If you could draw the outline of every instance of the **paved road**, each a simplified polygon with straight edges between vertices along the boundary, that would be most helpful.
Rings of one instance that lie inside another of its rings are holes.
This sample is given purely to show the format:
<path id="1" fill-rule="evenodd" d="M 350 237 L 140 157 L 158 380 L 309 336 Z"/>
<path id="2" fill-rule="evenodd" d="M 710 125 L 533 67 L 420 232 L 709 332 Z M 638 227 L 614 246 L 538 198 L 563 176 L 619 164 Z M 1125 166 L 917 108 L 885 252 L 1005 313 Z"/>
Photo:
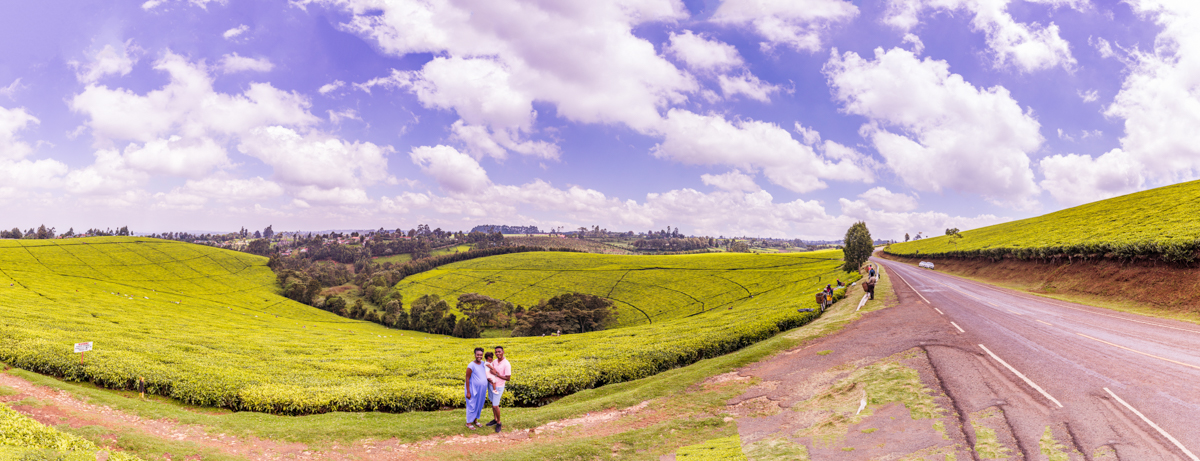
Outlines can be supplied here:
<path id="1" fill-rule="evenodd" d="M 1200 353 L 1200 325 L 1144 317 L 1033 296 L 887 260 L 872 259 L 886 267 L 903 304 L 915 303 L 935 314 L 930 321 L 944 323 L 946 333 L 928 337 L 927 351 L 945 390 L 962 416 L 963 427 L 970 427 L 970 415 L 990 407 L 1000 408 L 1011 432 L 1000 436 L 1019 447 L 1015 459 L 1047 459 L 1038 445 L 1048 427 L 1057 440 L 1080 454 L 1071 459 L 1106 459 L 1105 454 L 1132 461 L 1169 460 L 1200 461 Z"/>

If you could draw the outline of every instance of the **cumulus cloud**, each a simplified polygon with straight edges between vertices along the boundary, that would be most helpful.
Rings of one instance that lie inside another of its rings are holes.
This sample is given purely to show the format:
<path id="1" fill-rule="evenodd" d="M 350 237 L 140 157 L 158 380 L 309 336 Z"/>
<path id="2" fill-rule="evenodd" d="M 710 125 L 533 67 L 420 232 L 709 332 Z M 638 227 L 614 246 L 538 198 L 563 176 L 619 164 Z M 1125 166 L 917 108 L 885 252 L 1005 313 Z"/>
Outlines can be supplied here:
<path id="1" fill-rule="evenodd" d="M 274 68 L 274 64 L 270 62 L 267 58 L 254 58 L 241 56 L 236 53 L 224 55 L 220 61 L 220 66 L 224 73 L 228 74 L 232 73 L 248 71 L 259 72 L 269 72 Z"/>
<path id="2" fill-rule="evenodd" d="M 784 129 L 772 123 L 750 120 L 727 120 L 719 114 L 702 115 L 679 109 L 672 109 L 660 129 L 665 139 L 651 150 L 654 156 L 687 164 L 730 166 L 748 171 L 760 169 L 771 182 L 796 192 L 808 192 L 826 187 L 825 180 L 873 182 L 873 175 L 864 165 L 863 156 L 846 147 L 830 142 L 820 147 L 827 152 L 822 156 L 813 147 L 798 142 Z M 834 158 L 829 155 L 830 150 L 840 157 Z"/>
<path id="3" fill-rule="evenodd" d="M 76 70 L 76 77 L 78 81 L 87 84 L 91 84 L 110 74 L 126 75 L 131 73 L 141 51 L 130 39 L 116 47 L 107 43 L 103 48 L 93 54 L 87 62 L 71 61 L 67 64 Z"/>
<path id="4" fill-rule="evenodd" d="M 912 52 L 916 55 L 921 55 L 924 50 L 924 45 L 920 38 L 916 35 L 912 33 L 905 33 L 902 40 L 903 43 L 910 43 L 912 46 Z"/>
<path id="5" fill-rule="evenodd" d="M 203 9 L 207 9 L 207 7 L 210 3 L 214 3 L 224 5 L 227 0 L 186 0 L 186 3 Z M 146 0 L 141 6 L 143 10 L 149 11 L 172 1 L 173 0 Z M 175 0 L 176 3 L 180 3 L 185 0 Z"/>
<path id="6" fill-rule="evenodd" d="M 917 200 L 913 197 L 905 194 L 892 192 L 881 186 L 870 189 L 858 196 L 872 208 L 890 212 L 904 212 L 913 210 L 917 208 Z"/>
<path id="7" fill-rule="evenodd" d="M 0 106 L 0 159 L 20 159 L 32 152 L 32 148 L 25 142 L 19 140 L 18 132 L 39 123 L 38 119 L 30 114 L 23 108 L 7 109 Z"/>
<path id="8" fill-rule="evenodd" d="M 188 180 L 182 190 L 190 194 L 227 201 L 238 200 L 258 200 L 276 197 L 284 193 L 283 187 L 276 183 L 257 176 L 249 179 L 225 178 L 209 177 L 204 179 L 194 180 Z"/>
<path id="9" fill-rule="evenodd" d="M 435 179 L 441 188 L 447 192 L 459 194 L 478 191 L 486 187 L 491 183 L 485 171 L 474 158 L 458 151 L 452 147 L 441 145 L 432 147 L 424 146 L 414 148 L 410 153 L 410 158 L 425 174 Z"/>
<path id="10" fill-rule="evenodd" d="M 17 78 L 7 86 L 3 87 L 0 87 L 0 96 L 3 96 L 12 99 L 13 96 L 18 89 L 22 88 L 21 82 L 21 78 Z"/>
<path id="11" fill-rule="evenodd" d="M 221 35 L 227 40 L 232 40 L 246 32 L 249 28 L 247 25 L 243 24 L 236 27 L 227 30 Z"/>
<path id="12" fill-rule="evenodd" d="M 766 50 L 778 45 L 782 45 L 803 51 L 819 51 L 822 46 L 821 34 L 837 23 L 847 22 L 858 14 L 859 9 L 850 2 L 841 0 L 725 0 L 713 15 L 711 21 L 721 24 L 750 27 L 767 41 L 760 45 Z"/>
<path id="13" fill-rule="evenodd" d="M 196 177 L 201 176 L 215 168 L 227 166 L 229 162 L 224 148 L 211 138 L 204 137 L 187 139 L 175 135 L 165 139 L 156 139 L 143 144 L 131 143 L 124 149 L 123 156 L 128 167 L 152 173 Z"/>
<path id="14" fill-rule="evenodd" d="M 657 53 L 653 44 L 632 34 L 633 28 L 641 24 L 687 18 L 683 4 L 672 0 L 623 0 L 604 2 L 578 0 L 550 3 L 499 0 L 472 4 L 469 8 L 445 2 L 350 0 L 313 1 L 347 9 L 353 16 L 342 28 L 374 41 L 387 54 L 433 53 L 438 56 L 417 72 L 393 74 L 393 84 L 416 94 L 425 106 L 454 110 L 470 125 L 487 125 L 492 129 L 523 129 L 531 124 L 533 99 L 555 105 L 557 115 L 577 123 L 621 123 L 642 132 L 653 129 L 660 119 L 659 109 L 670 103 L 682 102 L 699 87 L 693 79 Z"/>
<path id="15" fill-rule="evenodd" d="M 721 89 L 727 99 L 740 94 L 750 98 L 763 102 L 769 102 L 771 94 L 778 91 L 779 87 L 765 82 L 753 75 L 747 72 L 738 76 L 730 77 L 722 75 L 717 78 Z"/>
<path id="16" fill-rule="evenodd" d="M 972 229 L 997 224 L 1011 220 L 1011 218 L 997 216 L 990 214 L 983 214 L 972 217 L 954 216 L 940 212 L 914 212 L 892 211 L 874 208 L 867 200 L 851 200 L 843 198 L 838 200 L 841 210 L 840 218 L 845 222 L 863 221 L 867 223 L 874 237 L 883 238 L 901 239 L 905 233 L 915 236 L 919 231 L 926 236 L 941 235 L 946 228 Z"/>
<path id="17" fill-rule="evenodd" d="M 1117 95 L 1105 111 L 1106 116 L 1124 119 L 1125 134 L 1121 141 L 1121 150 L 1140 165 L 1145 178 L 1156 184 L 1170 183 L 1200 178 L 1200 135 L 1194 127 L 1200 126 L 1200 98 L 1196 98 L 1196 88 L 1200 87 L 1200 40 L 1200 4 L 1186 1 L 1145 1 L 1130 2 L 1135 12 L 1152 19 L 1163 28 L 1155 40 L 1155 49 L 1151 51 L 1133 50 L 1130 54 L 1130 71 Z"/>
<path id="18" fill-rule="evenodd" d="M 1039 183 L 1047 191 L 1062 205 L 1072 206 L 1104 199 L 1136 191 L 1142 186 L 1143 178 L 1141 173 L 1142 165 L 1132 156 L 1120 149 L 1114 149 L 1096 158 L 1077 154 L 1056 155 L 1042 159 L 1039 164 L 1045 179 Z"/>
<path id="19" fill-rule="evenodd" d="M 842 103 L 846 112 L 866 117 L 872 121 L 859 131 L 870 140 L 892 169 L 912 188 L 924 191 L 939 191 L 945 188 L 980 194 L 995 203 L 1022 208 L 1032 207 L 1040 191 L 1034 181 L 1028 154 L 1041 146 L 1040 125 L 1032 115 L 1023 111 L 1005 88 L 997 86 L 987 89 L 976 88 L 959 75 L 950 73 L 947 62 L 928 59 L 920 60 L 910 52 L 899 48 L 886 51 L 876 48 L 874 61 L 867 61 L 855 53 L 833 54 L 825 69 L 836 99 Z M 888 129 L 900 129 L 899 134 Z"/>
<path id="20" fill-rule="evenodd" d="M 753 176 L 735 170 L 723 174 L 717 175 L 705 174 L 701 176 L 702 182 L 707 185 L 713 186 L 719 189 L 729 191 L 737 191 L 754 192 L 762 189 L 755 183 Z"/>
<path id="21" fill-rule="evenodd" d="M 717 40 L 710 40 L 689 30 L 679 34 L 671 33 L 669 44 L 665 47 L 664 51 L 674 56 L 694 71 L 703 72 L 711 71 L 722 72 L 742 66 L 744 61 L 737 49 L 731 45 Z"/>
<path id="22" fill-rule="evenodd" d="M 1043 28 L 1039 23 L 1028 24 L 1016 22 L 1008 11 L 1009 0 L 890 0 L 884 22 L 903 31 L 907 32 L 919 25 L 921 13 L 925 10 L 936 10 L 947 11 L 964 10 L 973 15 L 972 28 L 985 34 L 988 46 L 994 54 L 994 64 L 1000 68 L 1012 66 L 1023 72 L 1031 72 L 1059 66 L 1069 70 L 1077 63 L 1071 53 L 1069 43 L 1060 36 L 1058 26 L 1052 22 Z M 1064 6 L 1083 9 L 1088 4 L 1082 1 L 1041 1 L 1056 7 Z"/>
<path id="23" fill-rule="evenodd" d="M 1087 91 L 1079 91 L 1077 93 L 1084 103 L 1088 103 L 1093 102 L 1097 100 L 1099 96 L 1097 90 L 1089 90 Z"/>
<path id="24" fill-rule="evenodd" d="M 301 198 L 310 201 L 331 201 L 340 198 L 352 199 L 352 203 L 357 203 L 360 196 L 366 198 L 362 187 L 392 180 L 387 168 L 386 156 L 393 151 L 390 146 L 381 147 L 369 142 L 346 142 L 324 133 L 316 132 L 302 134 L 293 129 L 280 126 L 257 127 L 244 137 L 238 147 L 240 152 L 256 157 L 273 168 L 275 178 L 283 183 L 303 188 Z"/>
<path id="25" fill-rule="evenodd" d="M 18 133 L 40 122 L 37 118 L 29 114 L 22 108 L 7 109 L 0 106 L 0 186 L 11 190 L 1 194 L 12 199 L 23 196 L 25 190 L 30 189 L 60 187 L 64 176 L 69 168 L 63 163 L 53 159 L 31 160 L 25 158 L 34 151 L 29 144 L 21 140 Z"/>

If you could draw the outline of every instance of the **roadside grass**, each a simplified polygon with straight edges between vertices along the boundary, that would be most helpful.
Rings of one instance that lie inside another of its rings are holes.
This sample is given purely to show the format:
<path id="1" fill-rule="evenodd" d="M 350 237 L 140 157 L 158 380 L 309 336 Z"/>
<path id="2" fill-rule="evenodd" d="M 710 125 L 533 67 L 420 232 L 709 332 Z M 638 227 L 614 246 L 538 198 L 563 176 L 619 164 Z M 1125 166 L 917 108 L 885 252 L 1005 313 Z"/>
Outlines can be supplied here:
<path id="1" fill-rule="evenodd" d="M 1039 448 L 1041 453 L 1047 456 L 1049 461 L 1068 461 L 1070 458 L 1066 447 L 1057 441 L 1054 437 L 1051 427 L 1047 426 L 1039 442 Z"/>

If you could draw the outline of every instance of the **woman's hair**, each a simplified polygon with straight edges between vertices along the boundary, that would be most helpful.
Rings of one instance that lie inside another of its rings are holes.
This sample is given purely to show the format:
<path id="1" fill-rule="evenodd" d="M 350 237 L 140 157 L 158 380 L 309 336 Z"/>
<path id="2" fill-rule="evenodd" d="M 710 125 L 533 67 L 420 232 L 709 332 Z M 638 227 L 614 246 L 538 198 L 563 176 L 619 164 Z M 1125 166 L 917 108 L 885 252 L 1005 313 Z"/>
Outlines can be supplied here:
<path id="1" fill-rule="evenodd" d="M 494 355 L 492 352 L 486 352 L 484 356 L 486 360 L 490 360 L 489 361 L 493 359 Z"/>
<path id="2" fill-rule="evenodd" d="M 474 352 L 484 352 L 484 349 L 481 347 L 476 347 L 474 350 Z"/>

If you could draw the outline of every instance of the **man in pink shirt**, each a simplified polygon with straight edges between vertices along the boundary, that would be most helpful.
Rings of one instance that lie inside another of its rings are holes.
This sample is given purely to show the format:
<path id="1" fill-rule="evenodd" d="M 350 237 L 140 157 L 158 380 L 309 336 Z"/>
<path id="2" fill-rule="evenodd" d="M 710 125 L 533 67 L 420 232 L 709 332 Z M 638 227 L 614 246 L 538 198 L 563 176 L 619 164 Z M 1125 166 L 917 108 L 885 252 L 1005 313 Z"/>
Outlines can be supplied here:
<path id="1" fill-rule="evenodd" d="M 495 432 L 499 433 L 502 428 L 500 410 L 500 404 L 506 383 L 511 379 L 511 364 L 506 360 L 503 346 L 495 346 L 495 361 L 489 365 L 489 370 L 488 377 L 491 383 L 489 391 L 488 400 L 491 401 L 494 418 L 487 426 L 495 426 Z"/>

